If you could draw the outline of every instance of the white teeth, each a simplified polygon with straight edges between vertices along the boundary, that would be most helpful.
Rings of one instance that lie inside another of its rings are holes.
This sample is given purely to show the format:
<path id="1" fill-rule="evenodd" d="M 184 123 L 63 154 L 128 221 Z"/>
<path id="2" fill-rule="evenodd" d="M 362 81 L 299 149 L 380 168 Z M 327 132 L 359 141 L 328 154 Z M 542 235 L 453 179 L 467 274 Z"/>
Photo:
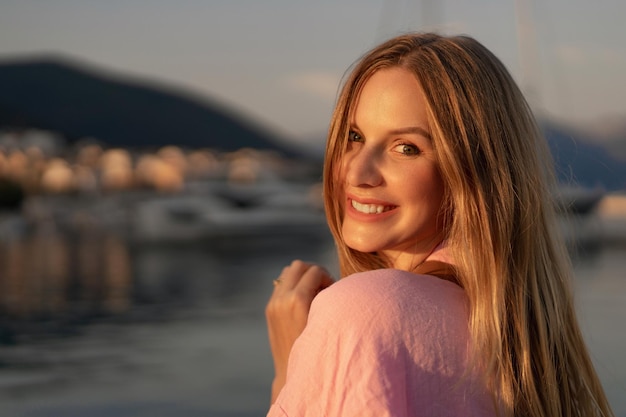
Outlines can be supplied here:
<path id="1" fill-rule="evenodd" d="M 372 204 L 362 204 L 354 200 L 351 200 L 352 207 L 355 208 L 356 211 L 367 214 L 380 214 L 384 212 L 385 210 L 385 206 Z"/>

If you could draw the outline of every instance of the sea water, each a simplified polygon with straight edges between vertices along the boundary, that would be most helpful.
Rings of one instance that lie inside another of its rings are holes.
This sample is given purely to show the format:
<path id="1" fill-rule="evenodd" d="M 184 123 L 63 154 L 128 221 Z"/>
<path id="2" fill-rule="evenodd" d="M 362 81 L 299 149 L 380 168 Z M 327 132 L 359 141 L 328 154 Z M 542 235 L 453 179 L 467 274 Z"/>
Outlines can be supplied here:
<path id="1" fill-rule="evenodd" d="M 272 281 L 286 264 L 296 258 L 325 264 L 332 271 L 337 271 L 333 247 L 329 238 L 298 236 L 277 238 L 243 239 L 231 242 L 133 246 L 108 235 L 63 237 L 52 233 L 23 242 L 3 245 L 2 308 L 0 359 L 0 400 L 3 416 L 55 417 L 198 416 L 261 416 L 268 408 L 272 370 L 263 310 L 272 289 Z M 626 417 L 626 254 L 624 246 L 598 246 L 575 257 L 575 278 L 576 302 L 580 322 L 605 388 L 617 416 Z"/>

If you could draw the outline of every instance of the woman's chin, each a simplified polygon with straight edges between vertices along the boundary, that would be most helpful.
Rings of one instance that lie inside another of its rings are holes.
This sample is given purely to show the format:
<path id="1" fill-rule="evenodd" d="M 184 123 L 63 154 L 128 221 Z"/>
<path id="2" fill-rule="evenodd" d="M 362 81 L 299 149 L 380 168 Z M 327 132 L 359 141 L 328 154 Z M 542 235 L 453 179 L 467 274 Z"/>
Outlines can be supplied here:
<path id="1" fill-rule="evenodd" d="M 344 238 L 344 242 L 347 247 L 353 250 L 364 253 L 372 253 L 377 252 L 380 248 L 376 245 L 372 244 L 370 239 L 365 240 L 352 238 L 348 239 Z"/>

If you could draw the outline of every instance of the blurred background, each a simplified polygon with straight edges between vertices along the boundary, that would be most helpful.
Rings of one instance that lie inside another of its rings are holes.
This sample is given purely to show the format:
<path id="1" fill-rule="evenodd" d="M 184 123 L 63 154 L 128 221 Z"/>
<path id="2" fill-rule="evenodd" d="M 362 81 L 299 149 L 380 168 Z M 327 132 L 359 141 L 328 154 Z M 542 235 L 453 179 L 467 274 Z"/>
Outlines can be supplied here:
<path id="1" fill-rule="evenodd" d="M 0 0 L 0 399 L 3 416 L 257 416 L 266 413 L 273 370 L 262 312 L 274 278 L 294 257 L 322 263 L 336 273 L 336 259 L 321 207 L 321 164 L 326 129 L 340 81 L 351 64 L 374 44 L 408 29 L 470 34 L 499 56 L 525 91 L 550 145 L 561 185 L 557 196 L 566 206 L 559 219 L 574 261 L 577 308 L 581 324 L 616 416 L 626 416 L 626 121 L 626 50 L 625 3 L 618 0 L 506 0 L 439 1 L 345 0 L 294 1 L 282 0 L 128 0 Z"/>

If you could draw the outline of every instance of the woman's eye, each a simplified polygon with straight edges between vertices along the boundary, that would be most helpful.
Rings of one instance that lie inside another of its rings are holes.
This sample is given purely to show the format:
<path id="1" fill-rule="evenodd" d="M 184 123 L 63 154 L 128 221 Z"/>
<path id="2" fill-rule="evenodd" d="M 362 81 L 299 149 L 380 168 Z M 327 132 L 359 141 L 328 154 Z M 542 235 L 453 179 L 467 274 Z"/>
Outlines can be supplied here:
<path id="1" fill-rule="evenodd" d="M 349 134 L 349 141 L 352 142 L 361 142 L 362 140 L 362 139 L 361 135 L 354 131 L 350 131 Z"/>
<path id="2" fill-rule="evenodd" d="M 397 152 L 407 156 L 413 156 L 418 155 L 420 154 L 420 150 L 417 146 L 410 144 L 399 144 L 393 149 Z"/>

